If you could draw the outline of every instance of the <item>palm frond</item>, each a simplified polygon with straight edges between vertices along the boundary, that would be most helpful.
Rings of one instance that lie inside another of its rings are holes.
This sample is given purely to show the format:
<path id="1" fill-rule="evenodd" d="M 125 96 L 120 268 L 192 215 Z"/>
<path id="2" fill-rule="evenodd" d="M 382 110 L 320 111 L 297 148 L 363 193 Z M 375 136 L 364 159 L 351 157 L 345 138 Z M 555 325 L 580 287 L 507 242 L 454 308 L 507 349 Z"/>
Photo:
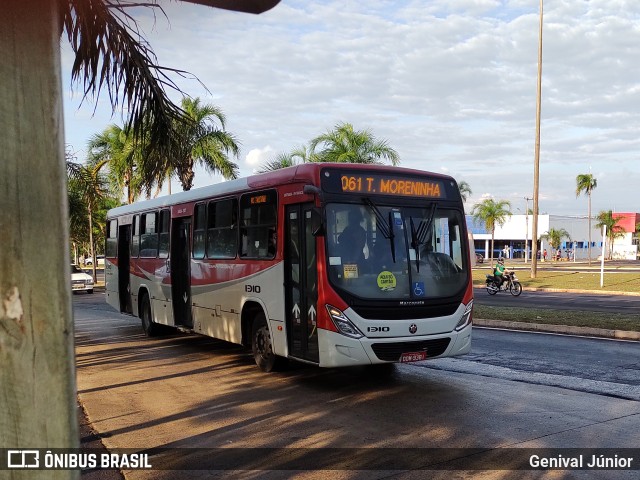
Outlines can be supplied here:
<path id="1" fill-rule="evenodd" d="M 107 93 L 114 111 L 121 105 L 128 113 L 127 128 L 131 127 L 134 137 L 138 138 L 147 133 L 152 143 L 157 148 L 169 147 L 175 120 L 185 121 L 185 112 L 171 101 L 164 89 L 181 90 L 169 76 L 170 72 L 184 77 L 191 76 L 187 72 L 158 65 L 156 56 L 137 28 L 135 20 L 124 10 L 132 6 L 115 2 L 106 2 L 102 0 L 68 0 L 69 8 L 64 11 L 63 25 L 75 55 L 72 71 L 72 82 L 83 84 L 84 91 L 83 100 L 90 96 L 96 99 L 104 88 Z M 155 1 L 135 5 L 163 9 Z"/>

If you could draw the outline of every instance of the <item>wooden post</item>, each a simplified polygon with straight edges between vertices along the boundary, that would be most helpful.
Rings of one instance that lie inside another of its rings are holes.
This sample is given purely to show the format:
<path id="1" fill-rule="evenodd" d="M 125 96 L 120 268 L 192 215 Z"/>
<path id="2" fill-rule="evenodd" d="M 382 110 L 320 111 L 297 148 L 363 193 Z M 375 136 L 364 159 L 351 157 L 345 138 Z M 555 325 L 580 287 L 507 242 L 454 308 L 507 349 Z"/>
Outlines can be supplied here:
<path id="1" fill-rule="evenodd" d="M 79 446 L 76 407 L 67 201 L 59 40 L 61 23 L 58 2 L 47 0 L 3 0 L 0 12 L 0 189 L 0 448 L 75 448 Z M 79 471 L 9 470 L 3 478 L 56 479 L 79 478 Z"/>

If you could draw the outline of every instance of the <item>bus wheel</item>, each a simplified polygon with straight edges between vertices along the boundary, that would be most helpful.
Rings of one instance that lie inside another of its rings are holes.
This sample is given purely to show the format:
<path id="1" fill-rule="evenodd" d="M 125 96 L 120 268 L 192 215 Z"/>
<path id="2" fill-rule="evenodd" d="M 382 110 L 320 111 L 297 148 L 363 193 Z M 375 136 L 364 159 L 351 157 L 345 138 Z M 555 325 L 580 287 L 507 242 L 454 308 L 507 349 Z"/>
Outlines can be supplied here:
<path id="1" fill-rule="evenodd" d="M 150 302 L 148 294 L 146 293 L 142 295 L 140 316 L 141 320 L 142 328 L 146 336 L 152 337 L 158 335 L 159 331 L 159 325 L 153 322 L 151 314 L 151 309 Z"/>
<path id="2" fill-rule="evenodd" d="M 275 355 L 273 351 L 271 338 L 266 319 L 263 313 L 259 313 L 254 319 L 252 327 L 252 336 L 251 343 L 253 355 L 256 363 L 261 370 L 265 372 L 269 372 L 276 370 L 282 366 L 284 359 Z"/>

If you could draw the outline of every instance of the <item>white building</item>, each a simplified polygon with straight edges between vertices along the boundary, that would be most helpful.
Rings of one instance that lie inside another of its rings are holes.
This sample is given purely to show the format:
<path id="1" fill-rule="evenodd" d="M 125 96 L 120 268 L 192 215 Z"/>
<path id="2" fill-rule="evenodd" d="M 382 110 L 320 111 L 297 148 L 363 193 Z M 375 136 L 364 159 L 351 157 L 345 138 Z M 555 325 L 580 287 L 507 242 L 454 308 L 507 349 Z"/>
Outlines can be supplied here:
<path id="1" fill-rule="evenodd" d="M 565 229 L 571 238 L 563 238 L 559 250 L 563 259 L 569 258 L 578 260 L 588 258 L 588 245 L 589 241 L 587 216 L 538 215 L 538 247 L 540 256 L 547 249 L 547 259 L 551 259 L 557 252 L 552 249 L 544 237 L 550 229 Z M 525 241 L 527 241 L 526 257 L 531 258 L 533 217 L 529 215 L 513 215 L 508 218 L 503 226 L 496 226 L 494 240 L 494 250 L 493 259 L 501 256 L 508 258 L 525 258 Z M 632 232 L 628 232 L 630 228 L 625 224 L 630 222 L 620 222 L 626 233 L 614 241 L 612 254 L 614 258 L 629 259 L 636 259 L 638 252 L 638 236 L 635 230 L 635 223 Z M 486 258 L 490 258 L 491 240 L 491 231 L 487 232 L 484 225 L 474 221 L 473 217 L 467 215 L 467 223 L 469 231 L 473 234 L 476 253 L 480 253 Z M 596 259 L 602 255 L 602 247 L 603 241 L 601 229 L 595 227 L 596 220 L 592 218 L 591 247 L 591 258 Z M 627 216 L 635 219 L 637 214 L 613 214 L 617 216 Z M 611 246 L 607 246 L 607 256 Z"/>

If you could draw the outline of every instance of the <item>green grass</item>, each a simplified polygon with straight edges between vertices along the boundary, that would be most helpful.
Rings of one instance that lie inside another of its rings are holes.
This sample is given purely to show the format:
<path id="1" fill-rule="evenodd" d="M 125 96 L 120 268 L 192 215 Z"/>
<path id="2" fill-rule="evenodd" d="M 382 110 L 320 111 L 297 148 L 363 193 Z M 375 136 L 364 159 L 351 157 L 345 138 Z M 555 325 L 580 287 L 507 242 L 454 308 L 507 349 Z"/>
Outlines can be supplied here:
<path id="1" fill-rule="evenodd" d="M 602 312 L 595 312 L 534 308 L 504 307 L 494 307 L 475 304 L 474 309 L 474 317 L 481 319 L 486 319 L 512 321 L 553 325 L 562 325 L 632 331 L 640 331 L 640 311 L 637 315 Z M 604 287 L 600 287 L 600 271 L 579 272 L 569 266 L 563 267 L 564 271 L 547 271 L 538 269 L 537 278 L 530 279 L 530 269 L 516 269 L 516 275 L 524 288 L 534 288 L 564 290 L 581 290 L 611 292 L 640 292 L 640 272 L 627 272 L 619 270 L 605 271 L 604 278 Z M 492 272 L 490 268 L 484 266 L 473 270 L 474 286 L 484 286 L 486 275 Z"/>
<path id="2" fill-rule="evenodd" d="M 640 331 L 640 314 L 634 315 L 603 312 L 588 312 L 551 309 L 508 307 L 495 307 L 476 304 L 474 306 L 474 317 L 480 319 L 512 321 L 553 325 L 562 325 L 631 331 Z"/>
<path id="3" fill-rule="evenodd" d="M 604 287 L 600 288 L 600 272 L 580 272 L 567 268 L 566 271 L 550 271 L 538 270 L 536 279 L 530 279 L 530 270 L 516 270 L 516 275 L 524 288 L 543 288 L 567 290 L 587 290 L 617 292 L 640 292 L 640 272 L 604 272 Z M 491 273 L 491 268 L 477 268 L 473 270 L 473 277 L 474 285 L 484 285 L 486 275 Z"/>

